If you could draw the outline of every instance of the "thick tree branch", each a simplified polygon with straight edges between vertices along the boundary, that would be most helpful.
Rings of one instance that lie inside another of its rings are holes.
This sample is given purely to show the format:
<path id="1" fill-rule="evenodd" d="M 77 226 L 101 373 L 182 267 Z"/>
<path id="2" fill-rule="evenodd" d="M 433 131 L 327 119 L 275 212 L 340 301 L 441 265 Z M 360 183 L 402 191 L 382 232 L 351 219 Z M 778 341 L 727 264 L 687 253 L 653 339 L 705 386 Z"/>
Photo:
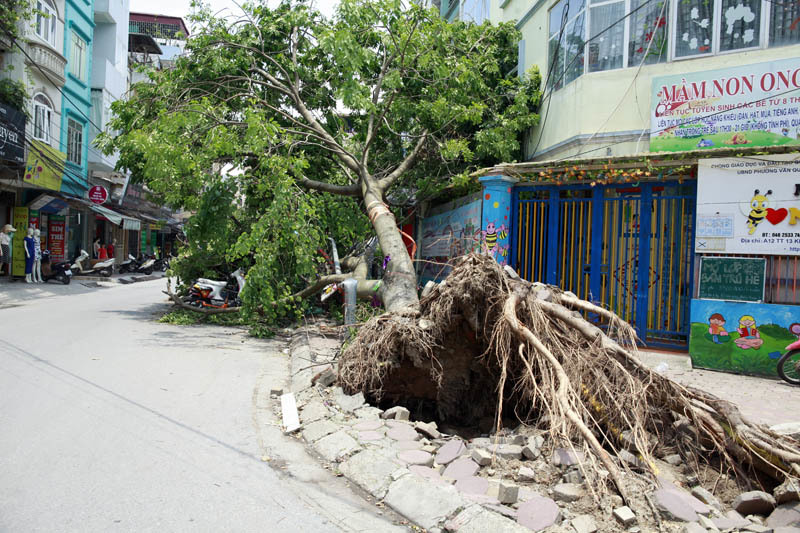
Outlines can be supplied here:
<path id="1" fill-rule="evenodd" d="M 411 168 L 415 161 L 428 137 L 427 130 L 424 130 L 422 134 L 419 138 L 414 148 L 395 170 L 378 182 L 381 191 L 386 191 L 400 176 Z"/>
<path id="2" fill-rule="evenodd" d="M 357 197 L 361 195 L 361 189 L 357 184 L 347 185 L 337 185 L 313 180 L 303 177 L 298 180 L 298 185 L 306 188 L 339 195 L 348 196 L 353 196 Z"/>

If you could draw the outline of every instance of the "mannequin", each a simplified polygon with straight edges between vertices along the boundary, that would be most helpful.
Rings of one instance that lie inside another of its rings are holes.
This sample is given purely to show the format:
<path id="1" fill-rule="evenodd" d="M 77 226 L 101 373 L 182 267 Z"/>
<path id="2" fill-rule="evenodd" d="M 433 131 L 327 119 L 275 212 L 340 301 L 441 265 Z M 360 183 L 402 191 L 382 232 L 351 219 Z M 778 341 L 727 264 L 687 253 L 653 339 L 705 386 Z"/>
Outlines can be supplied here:
<path id="1" fill-rule="evenodd" d="M 42 255 L 41 242 L 41 231 L 38 229 L 34 229 L 34 266 L 32 274 L 33 274 L 33 282 L 38 283 L 43 283 L 42 277 L 41 266 Z"/>
<path id="2" fill-rule="evenodd" d="M 11 271 L 11 234 L 17 231 L 11 224 L 5 224 L 5 225 L 0 232 L 0 273 L 10 275 Z"/>
<path id="3" fill-rule="evenodd" d="M 33 234 L 34 230 L 30 226 L 27 231 L 27 235 L 24 239 L 24 248 L 26 256 L 25 265 L 25 279 L 26 283 L 32 283 L 32 273 L 35 256 L 35 248 Z"/>

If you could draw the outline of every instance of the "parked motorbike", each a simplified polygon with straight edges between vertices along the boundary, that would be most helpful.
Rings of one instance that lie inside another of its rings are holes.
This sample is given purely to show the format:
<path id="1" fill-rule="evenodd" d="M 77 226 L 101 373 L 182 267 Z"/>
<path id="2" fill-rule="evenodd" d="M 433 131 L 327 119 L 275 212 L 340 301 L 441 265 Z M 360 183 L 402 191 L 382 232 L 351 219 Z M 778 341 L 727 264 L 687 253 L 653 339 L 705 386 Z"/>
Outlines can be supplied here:
<path id="1" fill-rule="evenodd" d="M 155 259 L 154 266 L 153 264 L 154 270 L 159 271 L 166 272 L 169 267 L 170 257 L 166 255 L 166 257 Z"/>
<path id="2" fill-rule="evenodd" d="M 119 267 L 119 273 L 125 273 L 132 272 L 133 266 L 137 264 L 136 259 L 130 253 L 127 258 L 123 260 Z"/>
<path id="3" fill-rule="evenodd" d="M 780 377 L 791 384 L 800 385 L 800 339 L 786 347 L 786 353 L 778 360 L 777 371 Z"/>
<path id="4" fill-rule="evenodd" d="M 105 277 L 110 277 L 113 272 L 113 266 L 115 262 L 115 258 L 105 259 L 89 259 L 89 255 L 85 250 L 81 250 L 80 254 L 74 261 L 70 268 L 74 275 L 87 275 L 98 274 Z"/>
<path id="5" fill-rule="evenodd" d="M 142 273 L 148 275 L 152 274 L 154 270 L 154 266 L 155 260 L 152 256 L 142 255 L 138 260 L 135 266 L 132 267 L 132 272 Z"/>
<path id="6" fill-rule="evenodd" d="M 47 250 L 42 251 L 41 267 L 42 279 L 45 283 L 51 279 L 59 281 L 66 285 L 70 283 L 72 275 L 69 261 L 65 261 L 53 263 L 51 261 L 51 252 Z"/>
<path id="7" fill-rule="evenodd" d="M 199 307 L 211 307 L 218 308 L 237 307 L 241 305 L 239 296 L 245 285 L 245 278 L 241 269 L 238 269 L 231 274 L 231 278 L 235 280 L 235 284 L 231 281 L 220 281 L 200 278 L 193 283 L 185 300 L 188 304 Z"/>

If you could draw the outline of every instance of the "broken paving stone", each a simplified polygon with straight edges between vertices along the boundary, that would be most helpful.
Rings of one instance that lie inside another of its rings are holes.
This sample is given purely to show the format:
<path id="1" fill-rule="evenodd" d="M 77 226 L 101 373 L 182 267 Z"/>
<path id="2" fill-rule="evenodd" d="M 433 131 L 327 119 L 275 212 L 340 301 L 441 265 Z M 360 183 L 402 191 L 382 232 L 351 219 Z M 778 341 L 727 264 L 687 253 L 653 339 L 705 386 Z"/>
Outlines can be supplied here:
<path id="1" fill-rule="evenodd" d="M 705 528 L 705 529 L 716 530 L 717 530 L 716 526 L 714 524 L 711 519 L 705 516 L 701 515 L 699 515 L 699 524 Z"/>
<path id="2" fill-rule="evenodd" d="M 313 446 L 315 450 L 327 460 L 332 462 L 337 461 L 346 456 L 361 449 L 357 442 L 343 430 L 339 430 L 316 441 Z"/>
<path id="3" fill-rule="evenodd" d="M 355 424 L 353 428 L 358 431 L 375 431 L 383 427 L 383 422 L 379 420 L 367 420 L 361 421 Z"/>
<path id="4" fill-rule="evenodd" d="M 681 456 L 678 454 L 673 454 L 665 457 L 664 460 L 667 463 L 673 466 L 677 466 L 681 465 L 683 461 Z"/>
<path id="5" fill-rule="evenodd" d="M 457 509 L 466 507 L 467 501 L 453 486 L 431 482 L 418 476 L 407 475 L 401 477 L 391 484 L 384 500 L 387 505 L 420 526 L 429 530 L 454 513 Z"/>
<path id="6" fill-rule="evenodd" d="M 471 451 L 470 456 L 478 465 L 482 466 L 486 466 L 492 463 L 492 453 L 480 448 L 476 448 Z"/>
<path id="7" fill-rule="evenodd" d="M 405 420 L 409 420 L 410 416 L 410 412 L 407 408 L 400 406 L 396 406 L 386 410 L 381 414 L 381 418 L 388 419 Z"/>
<path id="8" fill-rule="evenodd" d="M 508 482 L 500 481 L 497 485 L 497 498 L 499 502 L 506 504 L 512 504 L 517 501 L 519 492 L 519 486 Z"/>
<path id="9" fill-rule="evenodd" d="M 701 486 L 697 486 L 691 489 L 691 495 L 709 506 L 718 510 L 723 509 L 718 499 L 709 491 Z"/>
<path id="10" fill-rule="evenodd" d="M 702 526 L 696 522 L 692 522 L 687 524 L 681 529 L 681 533 L 707 533 L 707 529 Z"/>
<path id="11" fill-rule="evenodd" d="M 397 455 L 398 459 L 410 465 L 418 465 L 429 466 L 433 465 L 433 456 L 428 452 L 420 450 L 407 450 L 398 452 Z"/>
<path id="12" fill-rule="evenodd" d="M 491 504 L 484 504 L 484 507 L 509 518 L 516 521 L 518 514 L 517 510 L 507 506 L 498 503 Z"/>
<path id="13" fill-rule="evenodd" d="M 776 500 L 771 494 L 761 491 L 750 491 L 741 494 L 733 501 L 732 506 L 736 511 L 743 515 L 752 514 L 760 514 L 765 515 L 771 512 L 776 507 Z"/>
<path id="14" fill-rule="evenodd" d="M 686 522 L 693 522 L 698 520 L 698 515 L 691 504 L 687 501 L 681 493 L 674 489 L 662 489 L 656 490 L 653 494 L 655 505 L 666 518 L 672 520 Z"/>
<path id="15" fill-rule="evenodd" d="M 461 439 L 455 438 L 444 444 L 437 452 L 435 459 L 437 464 L 448 464 L 465 453 L 466 451 L 466 447 L 464 443 Z"/>
<path id="16" fill-rule="evenodd" d="M 325 418 L 329 416 L 331 412 L 322 402 L 317 400 L 318 401 L 311 401 L 303 407 L 300 413 L 300 418 L 304 424 L 308 424 L 311 422 Z"/>
<path id="17" fill-rule="evenodd" d="M 480 466 L 471 459 L 462 457 L 452 462 L 447 466 L 442 474 L 443 477 L 458 480 L 467 477 L 473 476 L 478 470 Z"/>
<path id="18" fill-rule="evenodd" d="M 525 458 L 529 460 L 533 460 L 539 457 L 541 453 L 540 448 L 536 447 L 529 443 L 522 447 L 522 454 Z"/>
<path id="19" fill-rule="evenodd" d="M 442 482 L 440 473 L 428 466 L 415 464 L 408 467 L 409 471 L 424 478 L 439 482 Z"/>
<path id="20" fill-rule="evenodd" d="M 348 395 L 344 393 L 341 387 L 335 387 L 333 395 L 335 400 L 341 409 L 346 412 L 351 413 L 365 405 L 365 399 L 363 393 L 360 392 L 353 395 Z"/>
<path id="21" fill-rule="evenodd" d="M 616 520 L 624 526 L 627 527 L 635 523 L 636 521 L 636 516 L 630 508 L 626 506 L 622 506 L 617 508 L 613 510 L 613 515 Z"/>
<path id="22" fill-rule="evenodd" d="M 560 519 L 561 515 L 559 507 L 552 499 L 537 495 L 530 499 L 520 504 L 517 510 L 517 522 L 522 525 L 534 531 L 540 531 L 553 525 Z"/>
<path id="23" fill-rule="evenodd" d="M 800 502 L 793 502 L 778 505 L 767 518 L 766 523 L 767 526 L 775 528 L 783 526 L 800 526 Z"/>
<path id="24" fill-rule="evenodd" d="M 574 529 L 575 533 L 597 533 L 597 526 L 594 518 L 590 515 L 580 515 L 570 520 L 570 526 Z"/>
<path id="25" fill-rule="evenodd" d="M 453 518 L 447 522 L 445 526 L 448 531 L 460 533 L 484 533 L 488 532 L 499 533 L 526 533 L 526 529 L 507 518 L 483 508 L 479 505 L 470 505 Z"/>
<path id="26" fill-rule="evenodd" d="M 570 468 L 563 474 L 561 478 L 564 483 L 572 483 L 579 484 L 584 482 L 584 478 L 583 474 L 580 469 L 575 466 Z"/>
<path id="27" fill-rule="evenodd" d="M 781 504 L 800 500 L 800 484 L 797 480 L 787 479 L 785 482 L 775 488 L 773 492 L 776 502 L 776 504 Z"/>
<path id="28" fill-rule="evenodd" d="M 379 419 L 380 415 L 383 412 L 378 408 L 368 405 L 355 410 L 354 413 L 356 417 L 364 419 Z"/>
<path id="29" fill-rule="evenodd" d="M 328 387 L 335 383 L 337 376 L 331 365 L 327 365 L 326 367 L 314 375 L 311 380 L 311 383 L 319 385 L 323 387 Z"/>
<path id="30" fill-rule="evenodd" d="M 713 517 L 711 520 L 715 527 L 720 530 L 735 529 L 744 527 L 750 524 L 749 520 L 744 519 L 740 514 L 735 511 L 730 511 L 723 516 L 719 517 Z"/>
<path id="31" fill-rule="evenodd" d="M 435 422 L 417 422 L 415 425 L 417 431 L 421 432 L 424 435 L 429 438 L 437 439 L 441 437 L 441 433 L 438 431 L 437 426 Z"/>
<path id="32" fill-rule="evenodd" d="M 390 428 L 387 432 L 387 437 L 388 437 L 394 440 L 401 441 L 415 440 L 419 439 L 419 435 L 411 426 L 405 425 L 398 425 Z"/>
<path id="33" fill-rule="evenodd" d="M 520 481 L 531 482 L 536 480 L 536 474 L 534 470 L 528 467 L 523 466 L 519 468 L 517 475 L 517 480 Z"/>
<path id="34" fill-rule="evenodd" d="M 559 483 L 553 487 L 553 496 L 556 501 L 573 502 L 578 500 L 583 497 L 585 493 L 584 489 L 581 485 L 569 483 Z"/>
<path id="35" fill-rule="evenodd" d="M 319 420 L 306 425 L 302 432 L 302 436 L 307 442 L 311 443 L 325 436 L 335 432 L 340 429 L 338 425 L 328 420 Z"/>
<path id="36" fill-rule="evenodd" d="M 754 523 L 749 525 L 742 528 L 741 531 L 753 533 L 772 533 L 774 529 L 758 524 Z"/>
<path id="37" fill-rule="evenodd" d="M 551 461 L 553 465 L 560 466 L 568 466 L 575 465 L 584 461 L 584 457 L 582 452 L 563 448 L 554 450 Z"/>
<path id="38" fill-rule="evenodd" d="M 522 446 L 511 444 L 504 444 L 500 445 L 494 450 L 497 456 L 504 459 L 521 459 L 522 455 Z"/>
<path id="39" fill-rule="evenodd" d="M 352 481 L 372 495 L 378 498 L 383 498 L 392 479 L 392 474 L 400 468 L 397 464 L 373 450 L 363 450 L 339 465 L 339 470 Z"/>
<path id="40" fill-rule="evenodd" d="M 489 481 L 484 478 L 476 476 L 468 476 L 460 479 L 456 481 L 455 486 L 458 490 L 466 494 L 485 495 L 489 487 Z"/>

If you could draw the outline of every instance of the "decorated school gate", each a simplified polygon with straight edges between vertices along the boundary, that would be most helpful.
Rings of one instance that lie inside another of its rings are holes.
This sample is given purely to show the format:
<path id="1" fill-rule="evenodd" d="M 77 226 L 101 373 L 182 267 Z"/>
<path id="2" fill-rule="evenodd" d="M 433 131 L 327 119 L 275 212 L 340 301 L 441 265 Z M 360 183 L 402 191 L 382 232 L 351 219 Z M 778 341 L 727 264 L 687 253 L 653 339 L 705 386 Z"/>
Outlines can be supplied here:
<path id="1" fill-rule="evenodd" d="M 689 339 L 689 305 L 693 290 L 694 230 L 696 181 L 670 181 L 612 185 L 518 185 L 512 188 L 509 261 L 524 279 L 553 284 L 611 310 L 634 326 L 649 346 L 686 347 Z"/>

